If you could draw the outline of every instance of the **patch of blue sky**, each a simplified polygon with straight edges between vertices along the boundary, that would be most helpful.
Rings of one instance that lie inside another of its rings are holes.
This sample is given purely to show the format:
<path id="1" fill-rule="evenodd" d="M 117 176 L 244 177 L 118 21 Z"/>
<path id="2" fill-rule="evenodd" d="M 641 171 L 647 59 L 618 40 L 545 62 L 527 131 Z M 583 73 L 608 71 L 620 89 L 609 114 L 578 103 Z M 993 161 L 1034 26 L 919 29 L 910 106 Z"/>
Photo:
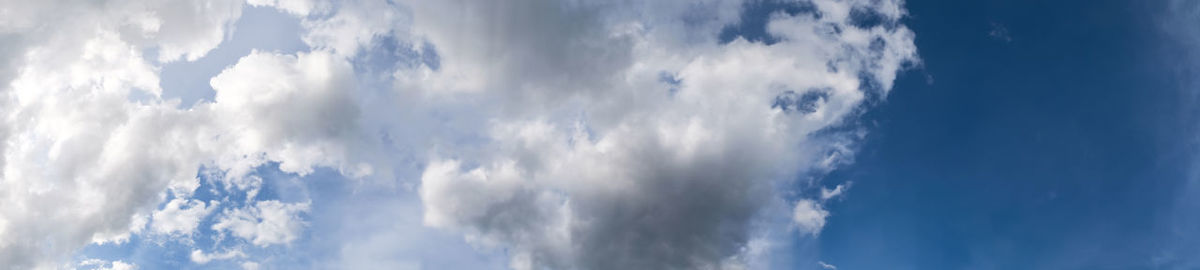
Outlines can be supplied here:
<path id="1" fill-rule="evenodd" d="M 1190 102 L 1180 102 L 1181 88 L 1175 83 L 1180 53 L 1164 50 L 1157 17 L 1165 11 L 1156 1 L 907 1 L 909 16 L 905 23 L 916 32 L 925 72 L 939 79 L 935 83 L 911 74 L 900 76 L 885 104 L 866 113 L 864 121 L 875 123 L 854 164 L 830 173 L 828 179 L 854 182 L 846 200 L 830 205 L 831 216 L 819 239 L 822 260 L 843 269 L 1188 269 L 1196 265 L 1178 254 L 1195 254 L 1195 247 L 1171 248 L 1172 239 L 1200 239 L 1195 230 L 1183 229 L 1196 224 L 1170 218 L 1173 208 L 1188 207 L 1194 216 L 1195 206 L 1172 206 L 1190 181 L 1189 170 L 1193 166 L 1195 123 L 1188 123 Z M 1000 24 L 1011 38 L 1001 41 L 990 34 Z"/>
<path id="2" fill-rule="evenodd" d="M 286 254 L 290 246 L 275 246 L 257 247 L 247 241 L 223 232 L 211 229 L 223 211 L 250 206 L 256 201 L 275 200 L 287 203 L 308 201 L 308 185 L 301 181 L 300 176 L 280 171 L 277 163 L 270 163 L 256 169 L 253 175 L 263 178 L 263 187 L 254 200 L 248 201 L 246 192 L 236 190 L 228 191 L 218 178 L 224 176 L 219 174 L 205 173 L 197 173 L 201 184 L 189 198 L 196 200 L 219 203 L 212 212 L 202 218 L 192 235 L 162 235 L 151 232 L 149 227 L 141 233 L 131 234 L 129 240 L 121 243 L 94 244 L 86 247 L 76 255 L 76 262 L 86 259 L 119 260 L 135 263 L 144 269 L 222 269 L 237 268 L 241 260 L 214 260 L 204 264 L 196 264 L 191 259 L 191 253 L 195 250 L 200 250 L 206 253 L 217 253 L 234 250 L 238 250 L 253 258 L 272 258 L 271 254 Z M 157 207 L 160 209 L 176 196 L 168 191 L 167 198 Z M 325 173 L 318 176 L 334 178 L 338 175 Z M 301 218 L 308 219 L 308 215 L 302 213 Z M 317 173 L 308 177 L 318 177 Z"/>
<path id="3" fill-rule="evenodd" d="M 800 14 L 812 14 L 812 16 L 821 16 L 815 7 L 810 1 L 749 1 L 745 3 L 741 12 L 740 21 L 735 24 L 725 26 L 719 34 L 718 39 L 720 43 L 728 43 L 740 37 L 748 41 L 755 42 L 762 42 L 765 44 L 773 44 L 779 41 L 778 37 L 770 35 L 767 31 L 767 25 L 772 14 L 782 13 L 794 16 Z"/>

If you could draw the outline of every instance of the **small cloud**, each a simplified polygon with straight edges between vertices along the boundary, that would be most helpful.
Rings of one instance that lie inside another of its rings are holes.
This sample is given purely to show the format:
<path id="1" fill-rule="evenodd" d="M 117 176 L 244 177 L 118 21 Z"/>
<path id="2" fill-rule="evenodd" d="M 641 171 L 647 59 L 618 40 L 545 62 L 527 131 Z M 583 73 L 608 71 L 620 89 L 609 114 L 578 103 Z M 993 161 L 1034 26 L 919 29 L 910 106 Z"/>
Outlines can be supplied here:
<path id="1" fill-rule="evenodd" d="M 996 40 L 1007 42 L 1011 42 L 1012 40 L 1011 36 L 1008 29 L 1004 25 L 997 23 L 992 22 L 991 25 L 991 29 L 988 36 Z"/>
<path id="2" fill-rule="evenodd" d="M 822 261 L 818 261 L 817 263 L 824 269 L 836 270 L 837 268 L 837 267 L 831 264 L 826 263 Z"/>
<path id="3" fill-rule="evenodd" d="M 136 264 L 127 263 L 119 260 L 109 262 L 104 260 L 96 259 L 88 259 L 79 263 L 79 266 L 84 267 L 89 267 L 84 269 L 103 270 L 134 270 L 139 268 Z"/>
<path id="4" fill-rule="evenodd" d="M 798 202 L 797 203 L 793 211 L 793 220 L 800 230 L 805 233 L 815 236 L 819 234 L 826 222 L 826 218 L 829 216 L 829 212 L 823 209 L 823 208 L 819 203 L 812 200 L 805 199 Z"/>
<path id="5" fill-rule="evenodd" d="M 839 184 L 833 189 L 827 189 L 823 187 L 821 189 L 821 198 L 823 201 L 842 195 L 849 186 L 850 182 L 845 185 Z"/>
<path id="6" fill-rule="evenodd" d="M 152 215 L 152 220 L 151 228 L 154 232 L 166 235 L 173 234 L 188 235 L 192 234 L 199 225 L 203 218 L 209 215 L 220 203 L 216 201 L 210 201 L 207 205 L 202 201 L 176 198 L 167 203 L 163 208 L 155 211 Z"/>
<path id="7" fill-rule="evenodd" d="M 240 250 L 229 250 L 222 253 L 206 253 L 201 250 L 195 250 L 190 254 L 190 258 L 194 263 L 201 264 L 205 264 L 211 261 L 218 260 L 227 260 L 237 258 L 243 258 L 247 256 Z"/>
<path id="8" fill-rule="evenodd" d="M 268 201 L 258 201 L 254 206 L 238 209 L 228 210 L 224 212 L 217 223 L 211 227 L 216 231 L 229 232 L 238 237 L 251 241 L 254 245 L 262 247 L 275 244 L 287 244 L 299 238 L 301 231 L 307 224 L 300 215 L 310 211 L 310 202 L 294 203 L 284 203 L 274 200 Z"/>

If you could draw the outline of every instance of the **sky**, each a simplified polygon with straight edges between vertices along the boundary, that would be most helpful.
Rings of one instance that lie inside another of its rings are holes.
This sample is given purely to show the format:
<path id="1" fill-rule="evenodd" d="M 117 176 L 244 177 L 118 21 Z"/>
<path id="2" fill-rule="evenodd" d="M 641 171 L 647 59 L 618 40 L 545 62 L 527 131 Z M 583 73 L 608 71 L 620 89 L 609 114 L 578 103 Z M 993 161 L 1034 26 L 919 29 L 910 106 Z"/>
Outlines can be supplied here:
<path id="1" fill-rule="evenodd" d="M 1200 158 L 1200 2 L 1187 0 L 1097 1 L 786 0 L 614 1 L 575 0 L 451 1 L 388 0 L 34 1 L 0 0 L 0 193 L 0 269 L 1098 269 L 1200 269 Z"/>

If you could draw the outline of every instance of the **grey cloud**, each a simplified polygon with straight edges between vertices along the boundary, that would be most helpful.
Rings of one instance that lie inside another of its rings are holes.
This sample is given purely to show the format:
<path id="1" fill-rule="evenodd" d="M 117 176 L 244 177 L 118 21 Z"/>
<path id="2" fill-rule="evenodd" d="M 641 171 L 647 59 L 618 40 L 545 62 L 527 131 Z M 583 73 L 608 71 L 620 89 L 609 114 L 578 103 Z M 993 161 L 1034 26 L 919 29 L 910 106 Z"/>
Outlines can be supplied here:
<path id="1" fill-rule="evenodd" d="M 759 264 L 761 236 L 794 229 L 796 204 L 772 188 L 806 173 L 823 171 L 839 164 L 856 135 L 826 131 L 855 116 L 869 98 L 865 84 L 887 91 L 899 70 L 917 60 L 912 32 L 898 24 L 850 28 L 851 10 L 866 7 L 887 20 L 904 16 L 899 1 L 811 1 L 826 16 L 774 16 L 766 27 L 781 41 L 770 45 L 742 39 L 720 44 L 715 37 L 725 25 L 736 22 L 742 1 L 421 1 L 393 5 L 388 1 L 365 0 L 330 3 L 323 1 L 252 1 L 300 16 L 309 53 L 252 52 L 211 80 L 217 98 L 183 110 L 159 96 L 158 67 L 140 53 L 156 47 L 161 61 L 199 58 L 218 44 L 242 5 L 162 5 L 121 0 L 67 11 L 96 27 L 65 27 L 58 33 L 32 33 L 34 28 L 55 24 L 40 17 L 70 3 L 22 3 L 0 19 L 0 31 L 24 37 L 0 44 L 26 53 L 19 59 L 5 61 L 0 78 L 10 82 L 2 96 L 4 155 L 0 199 L 0 260 L 20 267 L 51 266 L 86 244 L 120 241 L 142 231 L 168 192 L 184 203 L 198 184 L 196 173 L 203 167 L 220 171 L 221 180 L 253 193 L 252 170 L 275 161 L 284 172 L 303 175 L 326 166 L 352 178 L 372 177 L 412 184 L 418 200 L 397 208 L 421 204 L 422 225 L 458 235 L 481 250 L 509 249 L 509 266 L 518 269 L 735 269 Z M 249 207 L 217 212 L 218 230 L 262 246 L 291 244 L 307 226 L 298 213 L 308 213 L 309 204 L 259 203 Z M 384 36 L 437 55 L 438 61 L 399 65 L 382 82 L 363 83 L 353 62 L 360 53 L 369 55 Z M 187 218 L 161 231 L 188 231 L 194 219 Z M 797 97 L 771 107 L 788 89 Z M 267 214 L 279 228 L 261 224 Z M 828 25 L 841 26 L 837 34 L 828 34 Z M 147 94 L 146 100 L 130 100 L 132 94 Z M 664 85 L 662 74 L 671 74 L 671 85 Z M 412 262 L 382 260 L 408 267 Z M 38 207 L 54 202 L 63 208 Z M 395 233 L 406 240 L 412 231 Z M 822 223 L 824 215 L 806 221 Z"/>
<path id="2" fill-rule="evenodd" d="M 621 74 L 603 84 L 567 84 L 572 90 L 587 89 L 585 98 L 558 97 L 559 103 L 548 103 L 541 97 L 555 97 L 556 93 L 511 96 L 498 106 L 533 103 L 530 114 L 489 116 L 488 144 L 475 155 L 454 155 L 450 158 L 434 158 L 423 174 L 420 193 L 425 209 L 425 223 L 431 226 L 462 232 L 466 238 L 482 245 L 513 249 L 512 269 L 717 269 L 746 267 L 758 259 L 745 252 L 755 237 L 796 226 L 816 235 L 828 214 L 815 201 L 802 199 L 793 212 L 771 187 L 807 172 L 820 172 L 836 166 L 856 133 L 821 132 L 856 114 L 871 90 L 886 92 L 899 70 L 916 61 L 911 32 L 899 24 L 848 27 L 851 8 L 870 8 L 882 18 L 893 20 L 903 15 L 896 2 L 813 1 L 823 16 L 776 16 L 767 26 L 781 41 L 770 45 L 739 40 L 718 45 L 715 38 L 697 41 L 658 28 L 665 18 L 682 19 L 648 10 L 594 8 L 606 19 L 593 26 L 630 41 L 631 64 L 609 66 L 600 74 Z M 491 58 L 457 54 L 455 49 L 445 49 L 438 54 L 463 66 L 476 60 L 487 75 Z M 480 95 L 501 93 L 556 77 L 527 76 L 523 85 L 485 84 Z M 535 55 L 531 61 L 556 58 L 542 56 L 536 47 L 511 46 L 504 52 Z M 677 83 L 669 96 L 661 82 L 665 70 Z M 820 33 L 831 24 L 841 25 L 842 32 L 834 36 Z M 778 216 L 792 217 L 798 224 L 771 223 Z M 571 44 L 580 36 L 541 40 Z M 416 13 L 415 33 L 423 33 L 421 13 Z M 443 85 L 435 75 L 424 85 Z M 460 46 L 432 39 L 434 46 Z M 623 40 L 610 40 L 618 48 L 626 48 Z M 476 29 L 471 26 L 453 25 L 450 29 Z M 519 91 L 565 91 L 533 88 Z M 789 95 L 786 89 L 805 89 Z M 716 34 L 721 25 L 714 25 L 710 32 Z M 444 9 L 457 10 L 454 3 Z M 839 68 L 829 69 L 831 60 Z M 484 20 L 459 23 L 488 23 Z M 571 13 L 552 9 L 547 12 Z"/>

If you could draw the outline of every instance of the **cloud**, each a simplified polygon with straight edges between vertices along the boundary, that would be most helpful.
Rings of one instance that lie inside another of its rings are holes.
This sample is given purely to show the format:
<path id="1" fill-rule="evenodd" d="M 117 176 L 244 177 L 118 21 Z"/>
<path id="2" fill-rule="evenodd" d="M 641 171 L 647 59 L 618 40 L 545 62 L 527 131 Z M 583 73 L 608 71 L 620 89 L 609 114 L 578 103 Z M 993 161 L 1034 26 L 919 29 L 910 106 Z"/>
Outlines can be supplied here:
<path id="1" fill-rule="evenodd" d="M 168 110 L 169 102 L 130 103 L 130 96 L 159 97 L 158 67 L 146 61 L 143 52 L 152 52 L 161 61 L 199 58 L 222 42 L 226 25 L 239 17 L 242 2 L 233 0 L 179 5 L 154 2 L 114 1 L 101 4 L 66 1 L 6 2 L 0 22 L 1 47 L 11 53 L 0 70 L 0 111 L 5 115 L 0 123 L 3 157 L 0 163 L 0 224 L 0 260 L 15 268 L 50 265 L 84 244 L 125 241 L 130 233 L 139 231 L 153 206 L 161 200 L 160 193 L 169 188 L 186 195 L 201 161 L 182 138 L 191 131 L 177 125 L 189 120 L 179 112 Z"/>
<path id="2" fill-rule="evenodd" d="M 1180 95 L 1187 106 L 1183 106 L 1184 119 L 1194 121 L 1186 126 L 1195 126 L 1195 106 L 1200 99 L 1200 68 L 1200 30 L 1194 26 L 1200 22 L 1200 2 L 1181 0 L 1165 1 L 1163 14 L 1155 17 L 1165 35 L 1166 50 L 1160 55 L 1165 59 L 1172 78 L 1178 80 L 1172 84 L 1178 86 Z M 1163 269 L 1186 269 L 1200 267 L 1200 259 L 1189 255 L 1200 252 L 1200 221 L 1200 216 L 1195 214 L 1200 208 L 1200 166 L 1190 166 L 1186 177 L 1174 187 L 1177 195 L 1170 199 L 1169 211 L 1156 221 L 1172 229 L 1160 234 L 1162 241 L 1155 241 L 1156 248 L 1148 263 L 1151 267 Z M 1180 141 L 1194 142 L 1195 134 L 1180 133 Z M 1193 148 L 1190 157 L 1192 164 L 1197 164 L 1197 151 Z"/>
<path id="3" fill-rule="evenodd" d="M 998 23 L 991 23 L 991 29 L 988 34 L 991 38 L 1001 41 L 1007 42 L 1011 42 L 1012 38 L 1010 34 L 1008 29 L 1003 25 Z"/>
<path id="4" fill-rule="evenodd" d="M 110 268 L 105 268 L 108 270 L 131 270 L 139 268 L 136 265 L 125 263 L 121 261 L 113 261 Z"/>
<path id="5" fill-rule="evenodd" d="M 246 3 L 254 6 L 271 6 L 298 16 L 306 16 L 312 13 L 323 11 L 328 8 L 329 3 L 325 1 L 315 0 L 247 0 Z"/>
<path id="6" fill-rule="evenodd" d="M 243 2 L 238 0 L 220 0 L 201 3 L 185 3 L 181 4 L 149 1 L 145 2 L 136 2 L 132 5 L 146 5 L 149 10 L 144 13 L 136 14 L 127 19 L 139 32 L 140 37 L 152 40 L 158 49 L 158 60 L 163 62 L 175 60 L 181 58 L 191 62 L 204 56 L 207 52 L 216 47 L 224 40 L 227 31 L 240 15 Z"/>
<path id="7" fill-rule="evenodd" d="M 314 166 L 336 167 L 353 178 L 371 173 L 374 169 L 388 166 L 369 164 L 376 140 L 362 138 L 355 123 L 357 112 L 351 69 L 346 61 L 321 52 L 288 55 L 253 53 L 212 80 L 217 100 L 184 110 L 176 108 L 177 101 L 159 99 L 158 67 L 145 60 L 139 47 L 127 42 L 122 34 L 101 28 L 76 43 L 73 38 L 49 38 L 42 44 L 28 48 L 23 60 L 26 64 L 4 90 L 5 131 L 3 179 L 0 197 L 5 203 L 0 209 L 0 259 L 18 267 L 50 263 L 88 243 L 122 242 L 145 225 L 142 221 L 169 190 L 182 204 L 200 183 L 196 176 L 202 167 L 223 171 L 224 181 L 248 189 L 253 181 L 242 180 L 251 170 L 268 162 L 278 162 L 284 171 L 304 175 Z M 193 215 L 204 213 L 194 203 L 186 212 L 172 204 L 159 211 L 153 228 L 159 232 L 190 232 L 194 227 Z M 130 97 L 150 96 L 142 100 Z"/>
<path id="8" fill-rule="evenodd" d="M 329 9 L 336 10 L 329 15 L 322 17 L 305 19 L 302 24 L 308 31 L 301 37 L 310 47 L 330 51 L 342 56 L 351 57 L 357 55 L 362 48 L 369 45 L 372 41 L 381 36 L 404 37 L 404 25 L 410 25 L 406 12 L 389 1 L 377 0 L 343 1 Z M 277 8 L 287 9 L 276 5 Z"/>
<path id="9" fill-rule="evenodd" d="M 820 197 L 822 201 L 828 200 L 839 196 L 843 194 L 849 187 L 849 183 L 845 184 L 841 184 L 837 185 L 834 189 L 830 190 L 823 187 L 821 189 L 821 193 Z"/>
<path id="10" fill-rule="evenodd" d="M 416 4 L 413 33 L 427 36 L 445 62 L 409 89 L 447 94 L 424 86 L 445 86 L 461 95 L 495 95 L 490 106 L 501 112 L 488 119 L 487 144 L 472 154 L 438 153 L 424 170 L 420 191 L 427 225 L 457 231 L 482 246 L 499 246 L 512 250 L 512 269 L 577 268 L 589 269 L 638 268 L 660 269 L 733 267 L 746 262 L 732 261 L 760 229 L 754 222 L 764 216 L 793 216 L 803 232 L 817 234 L 829 213 L 812 200 L 800 200 L 791 214 L 772 212 L 780 197 L 771 190 L 773 184 L 822 167 L 847 151 L 843 144 L 828 144 L 854 134 L 819 133 L 852 117 L 873 91 L 887 92 L 897 71 L 915 58 L 911 32 L 901 26 L 855 27 L 847 23 L 851 8 L 871 8 L 892 21 L 902 14 L 894 2 L 814 1 L 823 16 L 775 14 L 767 30 L 782 41 L 771 45 L 738 40 L 719 45 L 715 40 L 675 41 L 684 34 L 657 32 L 684 27 L 656 26 L 687 23 L 655 21 L 664 14 L 642 16 L 587 3 L 544 6 L 548 2 L 532 1 L 488 9 L 489 4 L 466 1 Z M 790 111 L 771 105 L 783 93 L 821 96 L 804 111 Z M 485 16 L 480 21 L 451 19 L 438 11 L 476 11 Z M 580 56 L 526 57 L 559 50 L 579 52 Z M 664 71 L 678 78 L 677 85 L 666 85 L 659 80 Z M 506 33 L 494 37 L 484 28 Z M 574 57 L 591 65 L 576 65 Z M 539 10 L 538 17 L 524 13 Z"/>
<path id="11" fill-rule="evenodd" d="M 198 60 L 222 42 L 241 13 L 242 1 L 174 5 L 123 0 L 94 6 L 63 1 L 21 2 L 0 11 L 1 55 L 0 79 L 8 82 L 0 93 L 0 152 L 0 260 L 18 268 L 52 267 L 86 244 L 123 242 L 148 227 L 154 233 L 190 237 L 208 223 L 216 234 L 231 235 L 259 249 L 302 240 L 315 208 L 311 203 L 259 197 L 266 181 L 257 174 L 265 167 L 277 167 L 284 175 L 305 176 L 327 167 L 350 179 L 373 179 L 407 192 L 410 223 L 392 227 L 424 233 L 430 229 L 462 237 L 481 251 L 505 250 L 511 268 L 737 268 L 751 265 L 773 245 L 766 236 L 796 225 L 815 235 L 829 214 L 816 200 L 789 197 L 774 189 L 803 175 L 823 173 L 850 160 L 861 130 L 841 131 L 872 101 L 886 96 L 898 71 L 917 61 L 912 32 L 897 22 L 904 14 L 899 1 L 812 1 L 815 13 L 772 14 L 764 30 L 780 42 L 769 44 L 738 39 L 723 44 L 716 37 L 725 26 L 738 22 L 742 1 L 629 1 L 620 5 L 599 1 L 517 1 L 500 4 L 487 1 L 251 1 L 245 4 L 275 7 L 300 18 L 308 51 L 292 54 L 254 50 L 209 80 L 215 97 L 186 109 L 163 97 L 158 75 L 162 62 Z M 202 183 L 198 176 L 246 199 L 232 202 L 228 193 L 204 200 L 193 197 Z M 191 257 L 196 263 L 253 256 L 240 248 L 214 254 L 195 249 Z M 873 10 L 887 23 L 865 26 L 852 23 L 851 10 Z M 270 267 L 268 261 L 243 262 L 244 268 Z M 388 66 L 366 63 L 378 59 L 393 59 Z M 394 261 L 399 266 L 422 266 L 412 261 Z M 820 199 L 838 196 L 840 185 Z M 58 19 L 65 15 L 76 15 L 70 24 Z"/>
<path id="12" fill-rule="evenodd" d="M 131 270 L 138 269 L 137 265 L 124 262 L 119 260 L 111 262 L 97 259 L 89 259 L 83 261 L 78 265 L 81 267 L 88 267 L 84 269 L 101 270 Z"/>
<path id="13" fill-rule="evenodd" d="M 206 264 L 211 261 L 216 260 L 226 260 L 238 258 L 243 258 L 247 256 L 239 250 L 229 250 L 222 253 L 216 253 L 210 254 L 206 253 L 201 250 L 193 250 L 189 257 L 191 261 L 200 264 Z"/>
<path id="14" fill-rule="evenodd" d="M 203 201 L 182 199 L 173 199 L 163 209 L 157 210 L 152 214 L 152 218 L 151 229 L 155 232 L 162 234 L 179 234 L 188 235 L 194 232 L 200 221 L 219 206 L 219 202 L 211 201 L 206 205 Z"/>
<path id="15" fill-rule="evenodd" d="M 359 176 L 370 174 L 375 168 L 362 159 L 370 157 L 372 139 L 363 137 L 358 121 L 360 112 L 354 92 L 355 84 L 349 63 L 328 53 L 320 51 L 295 55 L 256 52 L 242 58 L 234 65 L 212 78 L 211 83 L 216 93 L 214 103 L 206 104 L 203 109 L 211 109 L 215 133 L 225 135 L 213 145 L 217 148 L 217 165 L 231 170 L 230 175 L 237 177 L 244 176 L 252 169 L 268 161 L 278 161 L 281 171 L 304 175 L 312 172 L 313 165 L 336 168 L 348 175 Z"/>
<path id="16" fill-rule="evenodd" d="M 158 194 L 169 188 L 187 193 L 200 162 L 174 140 L 188 133 L 186 128 L 174 129 L 179 113 L 162 110 L 165 104 L 139 104 L 127 102 L 127 96 L 136 93 L 155 95 L 159 92 L 156 68 L 143 61 L 137 49 L 122 41 L 113 32 L 98 32 L 94 37 L 83 40 L 78 48 L 55 50 L 48 48 L 33 49 L 25 55 L 28 64 L 4 91 L 10 106 L 3 106 L 9 135 L 5 140 L 5 160 L 0 190 L 0 216 L 4 221 L 0 233 L 0 259 L 20 268 L 36 261 L 61 256 L 86 243 L 120 241 L 137 228 L 134 216 L 145 214 L 159 199 Z"/>
<path id="17" fill-rule="evenodd" d="M 819 234 L 826 222 L 826 218 L 829 216 L 829 212 L 823 208 L 820 204 L 812 200 L 805 199 L 797 202 L 793 210 L 792 218 L 795 223 L 801 232 L 808 234 L 815 235 Z"/>
<path id="18" fill-rule="evenodd" d="M 297 239 L 306 223 L 301 219 L 300 215 L 309 211 L 309 203 L 284 203 L 272 200 L 267 201 L 258 201 L 254 206 L 250 207 L 229 210 L 222 213 L 217 222 L 211 228 L 216 231 L 226 231 L 237 237 L 248 240 L 254 245 L 261 246 L 280 244 L 287 244 Z"/>

